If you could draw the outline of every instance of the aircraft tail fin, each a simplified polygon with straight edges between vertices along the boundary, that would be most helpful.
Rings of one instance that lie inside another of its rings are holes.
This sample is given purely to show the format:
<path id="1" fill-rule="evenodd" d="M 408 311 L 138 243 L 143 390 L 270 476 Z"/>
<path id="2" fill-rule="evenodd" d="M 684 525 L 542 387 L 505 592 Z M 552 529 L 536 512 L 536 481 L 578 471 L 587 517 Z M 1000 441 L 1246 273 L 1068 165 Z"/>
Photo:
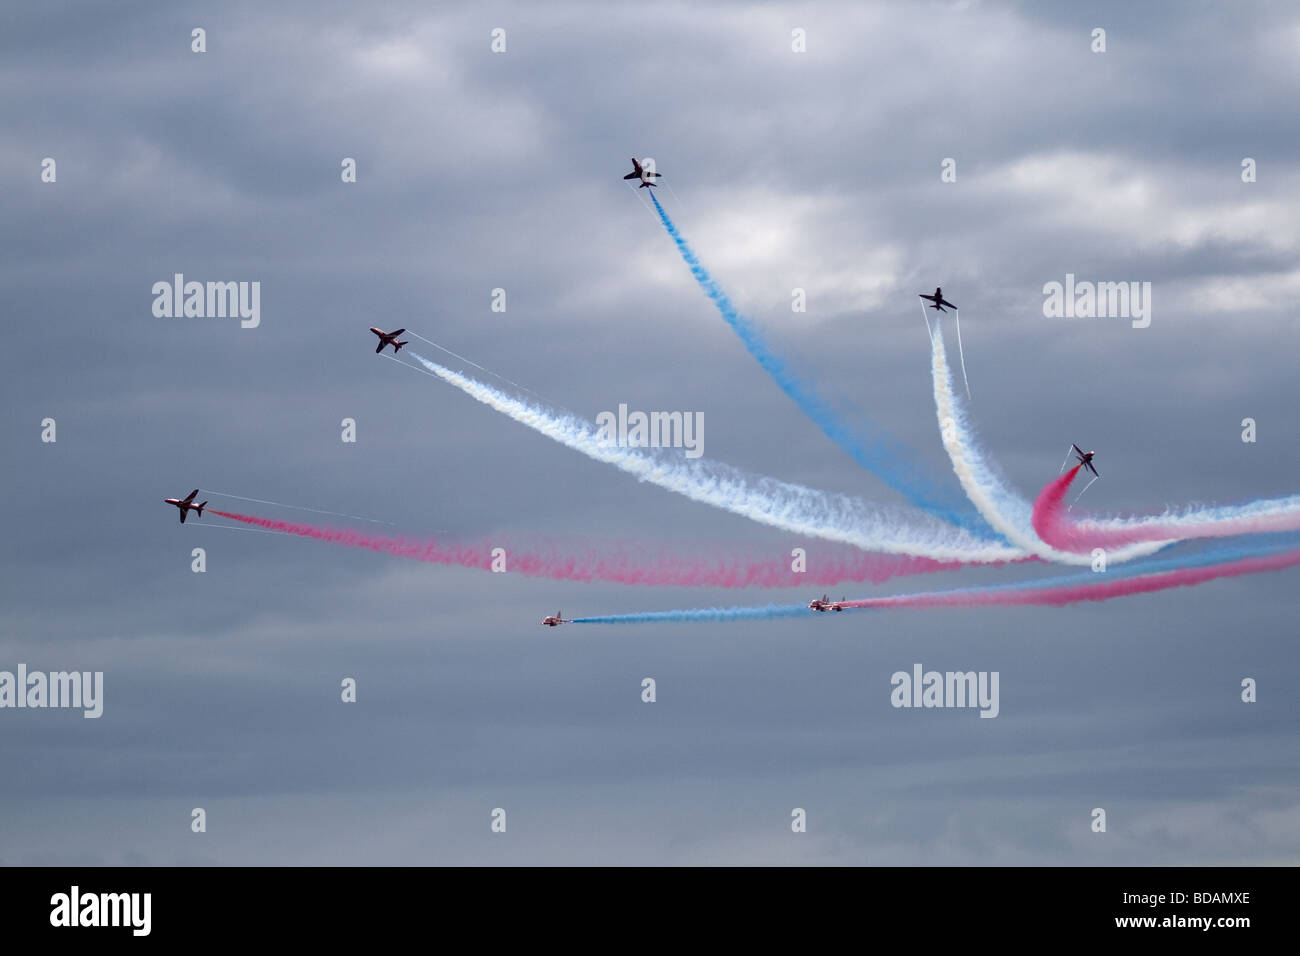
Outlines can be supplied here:
<path id="1" fill-rule="evenodd" d="M 199 504 L 196 509 L 199 517 L 202 517 L 203 509 L 208 503 L 205 499 L 205 501 Z"/>
<path id="2" fill-rule="evenodd" d="M 401 341 L 394 344 L 395 353 L 401 349 L 405 345 L 410 343 L 407 341 Z"/>

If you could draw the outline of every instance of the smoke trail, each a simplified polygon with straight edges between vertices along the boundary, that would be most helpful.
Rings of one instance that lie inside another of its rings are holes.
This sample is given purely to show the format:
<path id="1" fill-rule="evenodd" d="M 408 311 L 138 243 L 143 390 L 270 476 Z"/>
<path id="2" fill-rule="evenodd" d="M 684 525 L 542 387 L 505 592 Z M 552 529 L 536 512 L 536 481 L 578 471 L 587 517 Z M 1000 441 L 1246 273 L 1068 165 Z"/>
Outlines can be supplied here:
<path id="1" fill-rule="evenodd" d="M 724 622 L 766 620 L 802 616 L 812 612 L 802 604 L 789 605 L 771 605 L 760 607 L 711 608 L 637 613 L 617 615 L 595 616 L 573 619 L 572 624 L 654 623 L 659 622 L 670 623 L 707 621 Z"/>
<path id="2" fill-rule="evenodd" d="M 850 427 L 807 382 L 803 381 L 771 347 L 749 319 L 740 315 L 725 293 L 707 271 L 652 192 L 650 197 L 663 225 L 698 284 L 751 354 L 778 385 L 821 430 L 832 441 L 863 467 L 871 471 L 921 509 L 973 532 L 987 532 L 986 525 L 956 495 L 936 488 L 913 466 L 904 461 L 908 451 L 891 438 L 882 434 L 868 434 Z"/>
<path id="3" fill-rule="evenodd" d="M 1034 528 L 1030 503 L 1006 485 L 997 471 L 987 460 L 975 439 L 964 407 L 952 390 L 950 371 L 946 359 L 941 323 L 937 321 L 932 340 L 932 373 L 935 403 L 943 443 L 962 488 L 992 528 L 1003 535 L 1012 544 L 1043 559 L 1064 564 L 1087 565 L 1091 560 L 1089 556 L 1057 549 L 1040 539 Z M 1108 561 L 1117 563 L 1153 553 L 1168 544 L 1166 539 L 1132 544 L 1108 553 Z"/>
<path id="4" fill-rule="evenodd" d="M 392 525 L 393 522 L 345 513 L 269 500 L 213 491 L 205 488 L 202 492 L 206 495 L 272 505 L 297 510 L 305 511 L 379 524 Z"/>
<path id="5" fill-rule="evenodd" d="M 209 508 L 207 512 L 255 527 L 247 529 L 289 534 L 424 562 L 490 570 L 493 563 L 493 548 L 504 547 L 508 571 L 532 577 L 581 582 L 600 581 L 633 585 L 720 588 L 826 586 L 848 581 L 880 583 L 895 576 L 935 572 L 959 566 L 927 559 L 829 550 L 810 557 L 806 572 L 794 572 L 786 555 L 767 560 L 743 555 L 682 555 L 628 543 L 609 543 L 602 549 L 590 545 L 496 538 L 468 542 L 383 536 L 227 512 Z"/>
<path id="6" fill-rule="evenodd" d="M 930 325 L 927 310 L 924 302 L 919 300 L 922 314 L 927 330 L 927 341 L 932 343 L 933 335 L 933 331 Z"/>
<path id="7" fill-rule="evenodd" d="M 764 477 L 755 477 L 720 463 L 649 454 L 647 450 L 627 448 L 605 440 L 594 425 L 572 415 L 560 415 L 448 369 L 412 352 L 412 356 L 430 373 L 462 390 L 469 396 L 573 450 L 653 484 L 697 501 L 781 530 L 851 545 L 865 550 L 968 563 L 993 563 L 1023 558 L 1024 552 L 1000 542 L 983 540 L 922 513 L 887 510 L 847 496 L 833 495 Z"/>
<path id="8" fill-rule="evenodd" d="M 1208 508 L 1198 508 L 1151 517 L 1073 521 L 1066 514 L 1064 496 L 1082 466 L 1075 467 L 1046 485 L 1034 503 L 1032 519 L 1034 528 L 1043 541 L 1056 548 L 1074 552 L 1089 552 L 1094 548 L 1112 549 L 1140 542 L 1228 536 L 1300 530 L 1300 496 L 1252 502 L 1239 505 Z"/>
<path id="9" fill-rule="evenodd" d="M 1280 570 L 1300 564 L 1300 549 L 1293 540 L 1284 545 L 1254 546 L 1221 549 L 1183 558 L 1148 561 L 1133 565 L 1127 573 L 1098 575 L 1090 573 L 1056 577 L 1009 586 L 997 585 L 840 601 L 845 610 L 867 609 L 1005 606 L 1061 606 L 1084 601 L 1099 601 L 1201 584 L 1214 579 Z M 581 618 L 582 623 L 622 623 L 724 621 L 817 615 L 800 604 L 751 608 L 711 609 L 683 609 Z"/>
<path id="10" fill-rule="evenodd" d="M 959 310 L 954 308 L 954 318 L 957 334 L 957 339 L 959 347 L 959 357 L 967 399 L 970 399 L 970 392 L 969 383 L 964 360 L 964 352 L 960 330 Z"/>
<path id="11" fill-rule="evenodd" d="M 507 378 L 409 329 L 406 331 L 414 337 L 466 364 L 482 371 L 519 390 L 530 394 L 545 402 L 550 402 L 551 400 L 530 388 Z"/>
<path id="12" fill-rule="evenodd" d="M 1005 606 L 1061 606 L 1084 601 L 1098 602 L 1123 597 L 1197 585 L 1211 580 L 1285 569 L 1300 564 L 1300 549 L 1289 549 L 1231 561 L 1081 583 L 1055 583 L 1039 582 L 1029 586 L 981 589 L 977 588 L 886 597 L 844 602 L 845 608 L 952 607 Z"/>

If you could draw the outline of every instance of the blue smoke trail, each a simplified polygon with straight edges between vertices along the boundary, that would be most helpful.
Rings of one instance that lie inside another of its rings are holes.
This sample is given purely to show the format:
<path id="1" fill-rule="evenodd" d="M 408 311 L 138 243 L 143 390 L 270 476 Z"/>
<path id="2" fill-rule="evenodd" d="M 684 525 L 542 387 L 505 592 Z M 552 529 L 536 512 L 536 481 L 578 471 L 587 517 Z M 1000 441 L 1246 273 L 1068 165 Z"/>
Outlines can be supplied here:
<path id="1" fill-rule="evenodd" d="M 751 354 L 778 385 L 825 434 L 861 466 L 874 473 L 917 506 L 969 531 L 985 533 L 990 529 L 984 519 L 956 494 L 937 489 L 912 466 L 905 462 L 906 450 L 888 436 L 863 434 L 847 425 L 815 390 L 792 371 L 783 358 L 773 352 L 757 328 L 745 317 L 740 315 L 725 293 L 707 271 L 652 192 L 651 198 L 663 225 L 698 284 Z"/>
<path id="2" fill-rule="evenodd" d="M 627 614 L 575 618 L 571 623 L 648 623 L 661 622 L 768 620 L 800 616 L 812 613 L 805 605 L 770 605 L 759 607 L 706 608 L 689 610 L 655 611 Z"/>
<path id="3" fill-rule="evenodd" d="M 1103 572 L 1085 572 L 1023 581 L 1018 587 L 1025 591 L 1100 582 L 1108 578 L 1126 579 L 1165 572 L 1192 569 L 1250 558 L 1265 557 L 1300 548 L 1300 536 L 1289 535 L 1272 537 L 1272 544 L 1244 544 L 1210 549 L 1181 557 L 1152 558 L 1128 563 L 1115 570 Z M 1002 591 L 1017 585 L 992 584 L 945 590 L 943 594 L 963 594 Z"/>
<path id="4" fill-rule="evenodd" d="M 1210 548 L 1182 557 L 1152 557 L 1126 563 L 1116 572 L 1108 571 L 1104 574 L 1126 578 L 1140 575 L 1187 569 L 1257 557 L 1264 557 L 1300 548 L 1300 535 L 1293 533 L 1259 535 L 1262 540 L 1258 541 L 1253 537 L 1234 545 Z M 1080 579 L 1097 578 L 1097 574 L 1070 575 L 1077 584 Z"/>
<path id="5" fill-rule="evenodd" d="M 1116 577 L 1123 579 L 1156 573 L 1202 567 L 1254 557 L 1263 557 L 1294 550 L 1300 546 L 1300 534 L 1271 536 L 1268 544 L 1246 544 L 1210 549 L 1180 558 L 1148 559 L 1127 564 L 1118 572 L 1086 572 L 1021 582 L 1019 587 L 1025 591 L 1085 584 Z M 645 612 L 574 619 L 574 623 L 622 624 L 629 623 L 765 620 L 793 617 L 824 617 L 803 605 L 769 605 L 760 607 L 705 608 Z M 967 594 L 1008 590 L 1008 584 L 994 584 L 952 589 L 933 593 L 946 594 Z M 845 611 L 878 610 L 874 608 L 850 608 Z"/>

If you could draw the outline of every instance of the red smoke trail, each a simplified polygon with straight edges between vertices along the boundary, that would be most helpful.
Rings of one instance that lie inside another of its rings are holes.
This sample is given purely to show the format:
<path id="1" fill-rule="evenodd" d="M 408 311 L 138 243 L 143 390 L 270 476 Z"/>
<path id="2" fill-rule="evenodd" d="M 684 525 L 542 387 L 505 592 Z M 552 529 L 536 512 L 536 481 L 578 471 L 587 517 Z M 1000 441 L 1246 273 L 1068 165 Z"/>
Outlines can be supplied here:
<path id="1" fill-rule="evenodd" d="M 1102 601 L 1114 598 L 1200 584 L 1210 580 L 1284 569 L 1300 563 L 1300 549 L 1275 554 L 1248 558 L 1200 567 L 1180 569 L 1084 584 L 1035 587 L 1031 585 L 1005 588 L 974 589 L 892 596 L 843 602 L 846 608 L 1021 606 L 1037 605 L 1058 606 L 1085 601 Z"/>
<path id="2" fill-rule="evenodd" d="M 959 562 L 941 562 L 932 559 L 817 548 L 809 557 L 807 572 L 793 572 L 789 557 L 764 561 L 740 556 L 688 557 L 661 552 L 649 552 L 637 545 L 616 545 L 602 551 L 583 544 L 570 551 L 548 543 L 511 546 L 502 540 L 486 539 L 472 543 L 433 539 L 416 540 L 251 516 L 208 508 L 208 513 L 261 528 L 430 563 L 492 570 L 494 547 L 504 547 L 507 571 L 525 576 L 574 581 L 599 581 L 650 586 L 769 587 L 831 586 L 843 582 L 882 582 L 894 576 L 952 570 L 961 566 Z"/>
<path id="3" fill-rule="evenodd" d="M 1092 547 L 1105 547 L 1100 544 L 1085 546 L 1079 538 L 1077 526 L 1063 516 L 1063 497 L 1083 465 L 1075 466 L 1044 487 L 1035 501 L 1032 510 L 1032 524 L 1039 537 L 1046 543 L 1061 550 L 1077 552 L 1091 551 Z"/>
<path id="4" fill-rule="evenodd" d="M 1064 501 L 1065 494 L 1082 466 L 1078 465 L 1044 487 L 1033 505 L 1032 522 L 1039 537 L 1054 548 L 1084 554 L 1095 548 L 1116 548 L 1140 542 L 1152 542 L 1300 530 L 1300 512 L 1283 501 L 1259 502 L 1249 505 L 1215 509 L 1179 516 L 1103 521 L 1088 520 L 1076 522 L 1067 517 Z"/>

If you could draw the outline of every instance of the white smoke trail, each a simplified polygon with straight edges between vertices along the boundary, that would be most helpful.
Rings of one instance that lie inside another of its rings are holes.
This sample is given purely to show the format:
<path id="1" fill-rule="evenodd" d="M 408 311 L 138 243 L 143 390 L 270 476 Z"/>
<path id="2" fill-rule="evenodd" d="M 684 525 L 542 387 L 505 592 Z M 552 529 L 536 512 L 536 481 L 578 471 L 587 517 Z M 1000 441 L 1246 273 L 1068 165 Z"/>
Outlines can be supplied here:
<path id="1" fill-rule="evenodd" d="M 314 508 L 293 504 L 226 493 L 219 492 L 204 488 L 202 492 L 206 495 L 272 505 L 280 507 L 342 517 L 356 520 L 388 525 L 394 525 L 394 522 L 345 513 Z"/>
<path id="2" fill-rule="evenodd" d="M 1070 460 L 1071 454 L 1073 450 L 1073 444 L 1067 450 L 1066 455 L 1058 472 L 1058 477 L 1064 473 L 1066 467 Z"/>
<path id="3" fill-rule="evenodd" d="M 730 466 L 698 460 L 686 460 L 625 447 L 603 440 L 596 426 L 573 415 L 561 415 L 509 395 L 411 352 L 427 371 L 493 409 L 571 449 L 655 485 L 694 500 L 785 531 L 853 545 L 865 550 L 950 561 L 989 563 L 1024 558 L 1023 550 L 980 538 L 919 511 L 882 508 L 848 496 L 834 495 L 765 477 L 752 476 Z"/>
<path id="4" fill-rule="evenodd" d="M 543 401 L 555 405 L 550 399 L 534 390 L 503 376 L 427 338 L 412 330 L 408 329 L 408 334 L 473 367 L 506 383 L 511 386 L 535 396 Z"/>
<path id="5" fill-rule="evenodd" d="M 196 528 L 215 529 L 248 533 L 253 533 L 275 535 L 286 535 L 286 532 L 248 528 L 235 527 L 230 525 L 204 524 L 193 523 L 191 526 Z"/>
<path id="6" fill-rule="evenodd" d="M 1064 564 L 1091 565 L 1091 555 L 1059 550 L 1043 543 L 1032 526 L 1032 504 L 1006 485 L 975 440 L 965 409 L 952 391 L 950 371 L 946 359 L 941 322 L 937 322 L 932 339 L 932 369 L 934 396 L 942 440 L 956 474 L 968 497 L 992 528 L 1002 534 L 1011 544 L 1043 559 Z M 1106 552 L 1107 562 L 1121 562 L 1153 553 L 1168 545 L 1168 540 L 1124 546 Z"/>
<path id="7" fill-rule="evenodd" d="M 1091 486 L 1094 482 L 1098 480 L 1098 476 L 1093 476 L 1087 483 L 1081 491 L 1079 492 L 1071 506 L 1078 503 L 1079 499 L 1081 499 L 1083 495 Z"/>
<path id="8" fill-rule="evenodd" d="M 923 317 L 927 330 L 927 340 L 932 342 L 933 334 L 928 318 L 928 314 L 923 300 L 920 304 Z"/>
<path id="9" fill-rule="evenodd" d="M 1300 531 L 1300 496 L 1293 495 L 1285 498 L 1260 500 L 1225 506 L 1189 506 L 1181 510 L 1167 509 L 1163 514 L 1146 516 L 1071 519 L 1065 514 L 1049 509 L 1038 515 L 1040 536 L 1046 541 L 1058 547 L 1081 551 L 1096 547 L 1111 548 L 1131 545 L 1135 542 L 1199 539 Z M 1066 512 L 1072 509 L 1095 480 L 1095 476 L 1080 491 Z"/>
<path id="10" fill-rule="evenodd" d="M 959 311 L 954 306 L 954 319 L 956 328 L 959 351 L 960 366 L 962 371 L 964 385 L 968 400 L 971 396 L 964 358 L 964 350 L 962 346 L 962 341 L 960 329 L 960 324 Z"/>

